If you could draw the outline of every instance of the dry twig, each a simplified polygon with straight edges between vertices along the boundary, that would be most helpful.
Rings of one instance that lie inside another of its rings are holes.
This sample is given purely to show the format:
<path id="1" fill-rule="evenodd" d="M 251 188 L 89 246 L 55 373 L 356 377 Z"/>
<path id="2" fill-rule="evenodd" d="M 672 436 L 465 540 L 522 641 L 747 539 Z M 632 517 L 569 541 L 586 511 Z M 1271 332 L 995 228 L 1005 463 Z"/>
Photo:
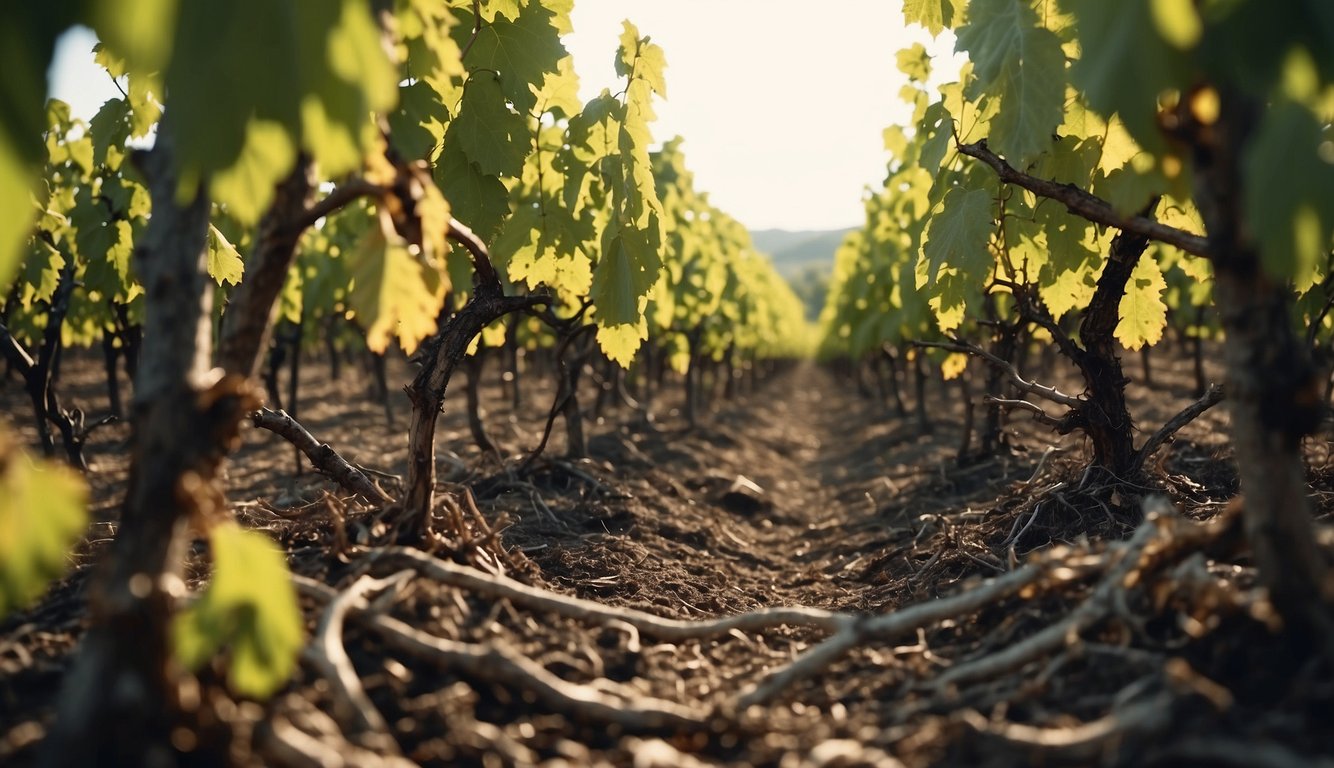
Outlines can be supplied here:
<path id="1" fill-rule="evenodd" d="M 389 495 L 364 473 L 348 462 L 329 445 L 320 442 L 298 422 L 283 410 L 260 409 L 251 414 L 251 421 L 255 426 L 266 429 L 282 437 L 299 449 L 309 458 L 315 468 L 349 491 L 356 494 L 373 503 L 390 501 Z"/>

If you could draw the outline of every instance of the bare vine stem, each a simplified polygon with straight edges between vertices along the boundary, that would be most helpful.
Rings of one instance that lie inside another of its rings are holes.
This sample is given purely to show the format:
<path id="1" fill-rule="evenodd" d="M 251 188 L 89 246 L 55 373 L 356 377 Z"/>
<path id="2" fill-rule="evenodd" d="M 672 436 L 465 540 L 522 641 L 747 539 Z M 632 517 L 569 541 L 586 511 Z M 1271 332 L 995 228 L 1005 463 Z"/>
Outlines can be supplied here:
<path id="1" fill-rule="evenodd" d="M 1162 223 L 1142 215 L 1128 215 L 1120 213 L 1108 202 L 1071 184 L 1064 184 L 1030 175 L 1016 169 L 990 149 L 984 139 L 971 144 L 955 143 L 959 152 L 979 160 L 991 167 L 1003 181 L 1023 188 L 1038 195 L 1064 204 L 1069 211 L 1094 223 L 1111 227 L 1172 245 L 1194 255 L 1206 257 L 1210 255 L 1207 241 L 1205 237 Z"/>

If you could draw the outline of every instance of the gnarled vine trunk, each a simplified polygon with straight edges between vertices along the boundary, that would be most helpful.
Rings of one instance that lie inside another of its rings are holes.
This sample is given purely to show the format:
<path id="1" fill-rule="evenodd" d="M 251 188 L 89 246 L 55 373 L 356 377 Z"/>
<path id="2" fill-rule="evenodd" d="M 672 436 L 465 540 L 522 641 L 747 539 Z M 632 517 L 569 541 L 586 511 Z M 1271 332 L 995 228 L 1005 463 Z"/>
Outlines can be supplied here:
<path id="1" fill-rule="evenodd" d="M 1301 440 L 1317 426 L 1322 405 L 1318 375 L 1290 316 L 1290 289 L 1264 272 L 1256 244 L 1249 239 L 1243 201 L 1244 179 L 1239 164 L 1259 114 L 1259 105 L 1235 91 L 1223 91 L 1219 120 L 1211 125 L 1196 125 L 1188 110 L 1182 109 L 1183 122 L 1193 134 L 1196 200 L 1206 225 L 1210 256 L 1215 272 L 1214 296 L 1225 333 L 1224 346 L 1234 448 L 1245 496 L 1245 527 L 1257 567 L 1275 605 L 1286 620 L 1317 632 L 1327 654 L 1334 653 L 1334 622 L 1329 609 L 1330 572 L 1315 542 Z"/>
<path id="2" fill-rule="evenodd" d="M 246 387 L 210 379 L 212 287 L 207 278 L 205 242 L 210 206 L 201 188 L 190 205 L 177 203 L 178 178 L 169 132 L 163 131 L 142 165 L 152 195 L 153 211 L 143 245 L 135 251 L 135 264 L 146 293 L 143 349 L 134 388 L 132 466 L 117 536 L 90 598 L 95 624 L 85 638 L 62 691 L 56 723 L 45 743 L 44 764 L 52 766 L 134 765 L 155 766 L 175 764 L 177 748 L 169 738 L 180 707 L 169 652 L 169 626 L 173 604 L 184 589 L 180 577 L 186 529 L 191 515 L 209 515 L 222 499 L 212 485 L 214 473 L 247 403 Z"/>

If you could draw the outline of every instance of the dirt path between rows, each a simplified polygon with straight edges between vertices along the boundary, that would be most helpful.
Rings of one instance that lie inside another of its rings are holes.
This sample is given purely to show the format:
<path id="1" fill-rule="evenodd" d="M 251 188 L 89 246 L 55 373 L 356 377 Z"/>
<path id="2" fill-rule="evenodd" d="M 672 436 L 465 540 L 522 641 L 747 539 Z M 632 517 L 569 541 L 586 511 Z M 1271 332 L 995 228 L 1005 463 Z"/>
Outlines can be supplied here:
<path id="1" fill-rule="evenodd" d="M 1016 723 L 1045 739 L 1079 723 L 1104 724 L 1121 706 L 1175 686 L 1163 676 L 1163 658 L 1189 657 L 1206 682 L 1269 685 L 1273 658 L 1293 665 L 1236 597 L 1234 610 L 1220 612 L 1208 643 L 1183 637 L 1170 584 L 1158 587 L 1147 619 L 1085 633 L 1091 651 L 1059 650 L 1012 674 L 956 690 L 931 687 L 943 670 L 1031 637 L 1084 603 L 1093 584 L 1077 584 L 993 604 L 885 641 L 860 642 L 765 703 L 734 711 L 739 696 L 831 635 L 799 622 L 670 641 L 626 629 L 624 622 L 591 620 L 419 573 L 394 592 L 384 616 L 457 655 L 443 657 L 397 642 L 372 620 L 351 618 L 341 638 L 384 731 L 354 734 L 319 667 L 305 662 L 287 690 L 266 705 L 226 703 L 222 665 L 201 672 L 205 689 L 237 729 L 232 762 L 285 764 L 273 746 L 295 732 L 330 747 L 329 764 L 375 765 L 396 754 L 421 765 L 674 766 L 715 765 L 844 766 L 1177 764 L 1167 724 L 1181 743 L 1247 733 L 1318 753 L 1310 723 L 1334 703 L 1334 689 L 1257 698 L 1269 720 L 1242 706 L 1230 713 L 1195 705 L 1154 713 L 1155 726 L 1130 750 L 1119 736 L 1069 748 L 1036 745 L 1010 735 Z M 778 606 L 802 606 L 874 617 L 950 600 L 1016 568 L 1016 558 L 1064 540 L 1101 558 L 1102 544 L 1082 544 L 1070 532 L 1107 524 L 1095 505 L 1033 509 L 1032 499 L 1077 481 L 1085 459 L 1080 442 L 1016 423 L 1013 451 L 981 461 L 957 462 L 964 417 L 949 388 L 932 385 L 927 432 L 812 363 L 792 367 L 736 400 L 714 402 L 696 428 L 687 428 L 665 390 L 652 424 L 629 410 L 611 411 L 591 426 L 590 458 L 566 461 L 559 430 L 546 456 L 524 474 L 515 467 L 538 440 L 552 388 L 538 379 L 525 380 L 525 406 L 515 412 L 493 376 L 483 393 L 488 427 L 506 459 L 484 456 L 470 444 L 459 392 L 452 392 L 437 436 L 443 490 L 474 493 L 482 516 L 509 557 L 505 573 L 547 594 L 591 600 L 599 605 L 693 622 Z M 382 511 L 338 502 L 336 487 L 308 470 L 294 477 L 291 449 L 267 433 L 250 429 L 229 471 L 229 497 L 245 523 L 266 530 L 286 547 L 293 570 L 310 581 L 302 600 L 312 633 L 332 590 L 347 589 L 366 573 L 383 577 L 410 563 L 387 553 Z M 34 758 L 72 649 L 86 621 L 82 602 L 93 559 L 105 548 L 123 481 L 124 428 L 99 432 L 92 446 L 95 526 L 80 569 L 35 607 L 0 624 L 0 763 L 28 766 Z M 302 423 L 354 461 L 392 473 L 402 471 L 406 406 L 396 394 L 392 424 L 355 372 L 336 382 L 316 368 L 303 385 Z M 1163 454 L 1157 471 L 1190 514 L 1207 517 L 1234 491 L 1234 474 L 1216 449 L 1221 417 L 1210 414 Z M 1182 398 L 1175 390 L 1134 387 L 1131 402 L 1150 424 Z M 1139 495 L 1121 495 L 1105 502 L 1115 540 L 1138 525 Z M 70 382 L 77 402 L 98 402 L 95 372 Z M 469 550 L 435 550 L 442 562 L 480 562 Z M 685 720 L 635 719 L 658 705 Z M 197 550 L 192 587 L 208 572 Z"/>

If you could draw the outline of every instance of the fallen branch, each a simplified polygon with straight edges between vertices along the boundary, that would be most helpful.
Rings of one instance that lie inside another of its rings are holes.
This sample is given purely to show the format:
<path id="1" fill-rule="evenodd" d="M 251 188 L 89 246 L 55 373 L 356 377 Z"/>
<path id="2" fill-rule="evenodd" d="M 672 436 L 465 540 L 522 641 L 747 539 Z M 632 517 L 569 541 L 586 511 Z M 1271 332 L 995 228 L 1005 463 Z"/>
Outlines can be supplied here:
<path id="1" fill-rule="evenodd" d="M 329 445 L 320 442 L 307 430 L 283 410 L 260 409 L 251 414 L 251 421 L 256 426 L 270 431 L 282 437 L 304 453 L 310 460 L 315 468 L 347 490 L 373 503 L 390 501 L 390 496 L 363 472 L 348 462 Z"/>

